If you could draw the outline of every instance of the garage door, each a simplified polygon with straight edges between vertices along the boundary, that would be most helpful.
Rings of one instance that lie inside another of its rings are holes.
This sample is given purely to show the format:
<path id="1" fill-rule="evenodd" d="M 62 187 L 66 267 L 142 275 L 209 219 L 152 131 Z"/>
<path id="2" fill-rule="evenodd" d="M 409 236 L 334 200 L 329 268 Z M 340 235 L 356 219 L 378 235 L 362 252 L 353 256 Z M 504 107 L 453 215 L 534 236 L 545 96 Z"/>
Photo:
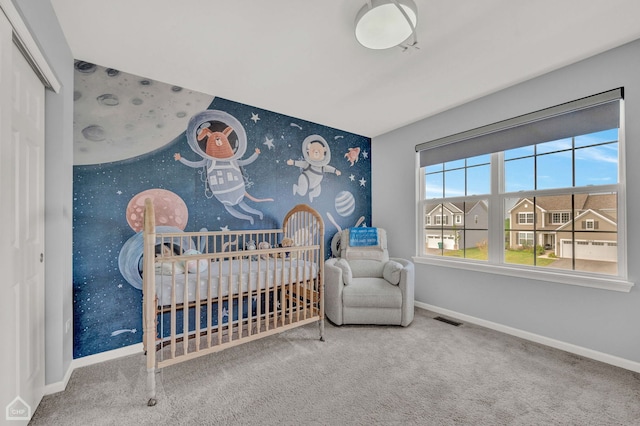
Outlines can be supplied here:
<path id="1" fill-rule="evenodd" d="M 454 249 L 455 244 L 455 240 L 454 236 L 450 235 L 437 235 L 431 234 L 433 235 L 427 235 L 427 248 L 433 248 L 437 249 L 440 248 L 439 243 L 443 243 L 443 248 L 451 250 Z"/>
<path id="2" fill-rule="evenodd" d="M 575 240 L 575 247 L 576 259 L 605 261 L 617 261 L 617 243 L 614 241 L 597 241 Z M 562 239 L 561 242 L 561 257 L 566 258 L 571 258 L 573 254 L 573 245 L 571 241 Z"/>

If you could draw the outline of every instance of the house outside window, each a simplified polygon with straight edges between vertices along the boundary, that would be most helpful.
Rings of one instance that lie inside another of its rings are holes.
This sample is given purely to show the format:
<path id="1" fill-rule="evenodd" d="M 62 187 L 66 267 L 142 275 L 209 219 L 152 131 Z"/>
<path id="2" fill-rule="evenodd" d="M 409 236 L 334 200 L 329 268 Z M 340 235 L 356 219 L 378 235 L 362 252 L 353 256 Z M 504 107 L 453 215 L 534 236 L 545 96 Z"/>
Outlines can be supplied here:
<path id="1" fill-rule="evenodd" d="M 621 195 L 624 162 L 620 158 L 623 151 L 624 133 L 620 125 L 623 106 L 622 89 L 580 100 L 570 103 L 532 113 L 533 119 L 517 117 L 521 127 L 500 123 L 488 126 L 495 134 L 482 128 L 442 139 L 418 145 L 421 167 L 421 195 L 419 203 L 423 213 L 446 206 L 462 210 L 462 226 L 458 226 L 458 215 L 453 215 L 455 226 L 442 222 L 431 225 L 428 221 L 419 240 L 417 260 L 446 266 L 450 260 L 463 261 L 452 266 L 518 275 L 526 273 L 535 278 L 536 270 L 545 271 L 545 277 L 557 282 L 584 285 L 580 275 L 599 276 L 596 287 L 617 289 L 618 281 L 626 285 L 625 233 L 619 226 L 626 202 Z M 455 239 L 456 243 L 446 248 L 446 238 Z M 479 149 L 491 150 L 482 154 Z M 540 114 L 548 116 L 540 120 Z M 476 214 L 484 209 L 484 215 Z"/>

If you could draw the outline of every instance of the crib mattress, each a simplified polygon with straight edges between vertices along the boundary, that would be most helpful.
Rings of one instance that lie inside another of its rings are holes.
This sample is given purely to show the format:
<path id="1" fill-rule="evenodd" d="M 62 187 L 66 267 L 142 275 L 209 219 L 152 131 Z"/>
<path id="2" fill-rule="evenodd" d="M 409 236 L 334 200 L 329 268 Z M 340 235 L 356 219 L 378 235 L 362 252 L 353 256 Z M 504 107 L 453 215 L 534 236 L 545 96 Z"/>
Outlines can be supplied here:
<path id="1" fill-rule="evenodd" d="M 187 287 L 187 293 L 188 303 L 196 300 L 197 293 L 196 289 L 200 287 L 200 299 L 206 299 L 210 293 L 212 297 L 218 297 L 220 286 L 222 297 L 228 296 L 231 288 L 231 294 L 236 295 L 240 292 L 245 292 L 271 288 L 285 284 L 301 282 L 317 277 L 318 269 L 315 263 L 308 261 L 296 259 L 269 259 L 246 260 L 227 260 L 208 263 L 208 267 L 198 273 L 182 273 L 171 275 L 156 274 L 155 278 L 156 294 L 159 306 L 168 306 L 172 304 L 172 287 L 175 281 L 175 304 L 184 303 L 185 284 Z"/>

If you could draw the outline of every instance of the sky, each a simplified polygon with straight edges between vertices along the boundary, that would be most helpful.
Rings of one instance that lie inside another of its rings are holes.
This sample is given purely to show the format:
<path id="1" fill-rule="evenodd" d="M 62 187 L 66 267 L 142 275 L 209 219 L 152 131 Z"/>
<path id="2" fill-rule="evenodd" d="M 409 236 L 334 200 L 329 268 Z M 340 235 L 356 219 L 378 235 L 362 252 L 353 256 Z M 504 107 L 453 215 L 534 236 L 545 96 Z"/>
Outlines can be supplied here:
<path id="1" fill-rule="evenodd" d="M 618 128 L 514 149 L 504 152 L 505 168 L 505 193 L 546 189 L 570 188 L 574 186 L 591 186 L 617 184 L 619 172 L 618 167 Z M 425 167 L 426 199 L 457 197 L 490 194 L 490 164 L 491 154 L 479 156 Z M 575 185 L 573 180 L 575 174 Z"/>

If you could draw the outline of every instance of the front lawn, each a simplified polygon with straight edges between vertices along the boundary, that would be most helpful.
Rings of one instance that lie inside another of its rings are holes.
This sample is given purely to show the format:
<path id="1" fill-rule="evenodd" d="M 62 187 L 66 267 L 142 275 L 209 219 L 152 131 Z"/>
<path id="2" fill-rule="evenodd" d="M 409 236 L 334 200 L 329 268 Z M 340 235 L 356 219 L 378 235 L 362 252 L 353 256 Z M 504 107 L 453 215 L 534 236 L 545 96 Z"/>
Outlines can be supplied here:
<path id="1" fill-rule="evenodd" d="M 505 250 L 505 263 L 528 265 L 533 265 L 534 258 L 532 251 L 516 250 Z M 444 250 L 444 256 L 446 256 L 472 259 L 479 260 L 488 260 L 487 249 L 470 248 L 465 251 L 461 250 Z M 556 259 L 538 257 L 537 259 L 536 266 L 547 266 L 553 263 Z"/>

